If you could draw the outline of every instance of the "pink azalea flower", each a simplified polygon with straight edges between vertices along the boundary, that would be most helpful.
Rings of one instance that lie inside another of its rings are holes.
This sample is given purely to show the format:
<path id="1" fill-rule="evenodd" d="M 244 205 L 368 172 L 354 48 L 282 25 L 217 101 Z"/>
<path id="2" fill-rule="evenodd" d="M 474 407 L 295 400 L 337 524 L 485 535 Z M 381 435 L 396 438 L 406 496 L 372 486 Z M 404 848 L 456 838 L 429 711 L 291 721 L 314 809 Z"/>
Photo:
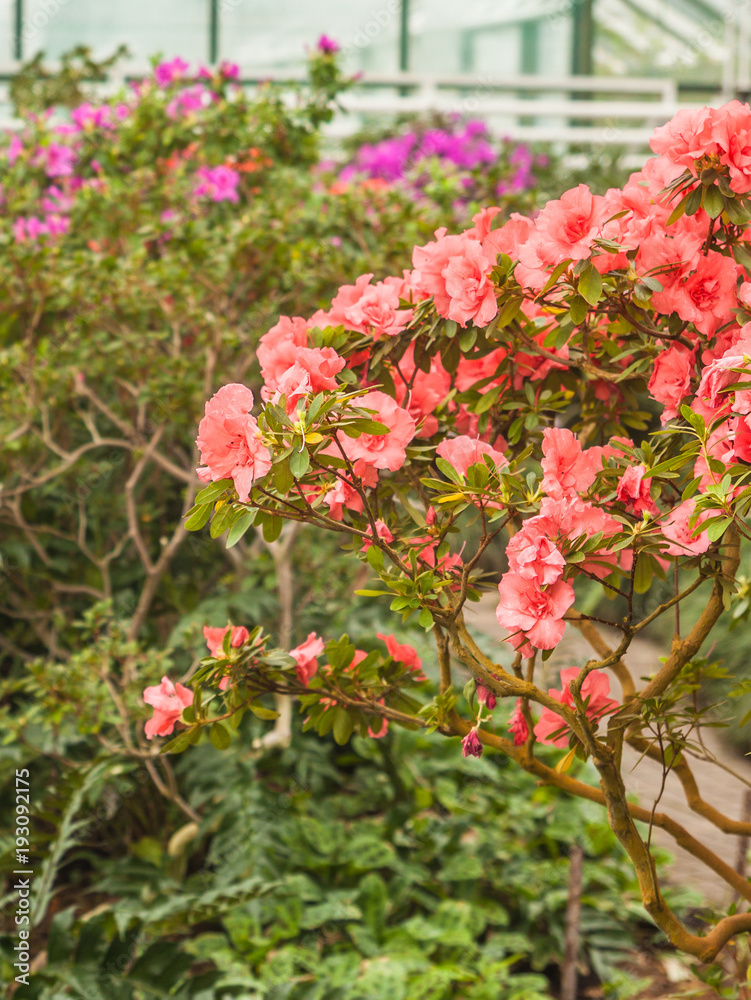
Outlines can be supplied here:
<path id="1" fill-rule="evenodd" d="M 396 336 L 404 330 L 412 319 L 413 309 L 399 309 L 399 292 L 393 283 L 381 282 L 371 285 L 372 273 L 359 276 L 354 285 L 342 286 L 332 301 L 331 308 L 326 315 L 325 325 L 334 326 L 341 325 L 352 331 L 372 335 L 374 340 L 378 340 L 381 336 Z"/>
<path id="2" fill-rule="evenodd" d="M 616 495 L 618 500 L 624 503 L 627 510 L 637 516 L 641 516 L 645 512 L 652 514 L 657 513 L 657 507 L 650 494 L 651 479 L 644 479 L 646 469 L 644 465 L 629 466 L 625 471 L 618 485 Z"/>
<path id="3" fill-rule="evenodd" d="M 470 756 L 482 757 L 483 747 L 475 730 L 473 728 L 463 739 L 461 743 L 462 749 L 462 756 L 466 758 Z"/>
<path id="4" fill-rule="evenodd" d="M 239 79 L 240 73 L 240 66 L 236 63 L 230 62 L 225 60 L 220 63 L 219 68 L 220 74 L 226 79 Z"/>
<path id="5" fill-rule="evenodd" d="M 542 453 L 543 489 L 552 499 L 573 499 L 579 494 L 587 491 L 594 481 L 598 465 L 596 460 L 602 456 L 592 448 L 585 452 L 572 432 L 563 428 L 546 428 L 543 432 Z"/>
<path id="6" fill-rule="evenodd" d="M 434 435 L 438 429 L 438 421 L 432 414 L 440 404 L 444 402 L 452 387 L 452 377 L 444 368 L 439 356 L 432 358 L 430 364 L 430 370 L 426 372 L 416 367 L 414 360 L 414 345 L 410 344 L 407 350 L 394 367 L 394 376 L 397 402 L 407 409 L 418 425 L 416 433 L 417 437 L 429 437 Z"/>
<path id="7" fill-rule="evenodd" d="M 402 644 L 398 643 L 394 635 L 387 635 L 379 632 L 376 636 L 385 643 L 388 653 L 396 662 L 400 662 L 409 669 L 417 673 L 421 673 L 421 660 L 416 651 L 410 644 Z"/>
<path id="8" fill-rule="evenodd" d="M 285 372 L 295 364 L 299 348 L 308 346 L 307 322 L 299 317 L 280 316 L 278 323 L 261 337 L 256 352 L 267 392 L 272 393 L 277 389 L 279 380 Z"/>
<path id="9" fill-rule="evenodd" d="M 596 722 L 616 710 L 619 706 L 617 702 L 609 698 L 610 684 L 607 674 L 601 671 L 593 670 L 586 676 L 581 689 L 581 696 L 586 705 L 586 715 L 591 721 Z M 569 730 L 563 719 L 549 708 L 543 707 L 540 719 L 533 729 L 538 742 L 563 747 L 568 746 Z M 573 708 L 574 704 L 570 689 L 570 685 L 580 672 L 580 668 L 574 667 L 561 671 L 560 677 L 562 690 L 549 689 L 548 694 L 561 704 Z M 563 729 L 564 731 L 553 739 L 553 734 Z"/>
<path id="10" fill-rule="evenodd" d="M 654 399 L 664 404 L 664 409 L 660 419 L 663 425 L 677 416 L 683 399 L 690 393 L 691 381 L 696 360 L 696 351 L 676 343 L 658 355 L 654 363 L 653 371 L 648 383 L 648 390 Z"/>
<path id="11" fill-rule="evenodd" d="M 509 719 L 508 727 L 513 737 L 513 742 L 515 746 L 523 745 L 526 741 L 529 735 L 529 729 L 525 718 L 522 712 L 521 699 L 518 699 L 514 709 Z"/>
<path id="12" fill-rule="evenodd" d="M 247 501 L 252 484 L 267 474 L 271 467 L 271 454 L 261 441 L 261 433 L 256 420 L 249 412 L 253 404 L 253 394 L 248 388 L 240 384 L 230 384 L 221 388 L 205 405 L 205 415 L 200 423 L 196 443 L 205 466 L 197 471 L 203 482 L 232 478 L 240 500 Z"/>
<path id="13" fill-rule="evenodd" d="M 399 470 L 406 460 L 406 447 L 415 435 L 416 426 L 415 421 L 406 410 L 399 407 L 395 400 L 383 392 L 375 390 L 357 398 L 354 402 L 357 407 L 375 411 L 374 419 L 388 427 L 389 431 L 384 434 L 361 434 L 359 438 L 350 438 L 340 433 L 339 438 L 342 447 L 349 459 L 353 461 L 361 460 L 377 469 Z"/>
<path id="14" fill-rule="evenodd" d="M 304 642 L 290 651 L 290 655 L 296 662 L 296 673 L 300 682 L 307 686 L 312 678 L 316 674 L 318 667 L 317 657 L 323 652 L 325 642 L 314 632 L 310 632 Z"/>
<path id="15" fill-rule="evenodd" d="M 464 435 L 453 438 L 448 438 L 440 442 L 436 449 L 436 453 L 450 464 L 461 476 L 465 477 L 470 466 L 477 464 L 484 464 L 483 456 L 488 455 L 499 470 L 508 465 L 506 457 L 484 441 Z"/>
<path id="16" fill-rule="evenodd" d="M 509 541 L 506 550 L 510 571 L 524 578 L 533 580 L 540 586 L 554 583 L 562 576 L 566 564 L 565 559 L 553 542 L 548 538 L 543 521 L 532 517 L 523 526 Z"/>
<path id="17" fill-rule="evenodd" d="M 271 396 L 267 387 L 262 388 L 261 396 L 267 401 L 270 397 L 274 403 L 278 403 L 282 394 L 286 396 L 288 413 L 293 413 L 299 401 L 308 395 L 337 388 L 336 374 L 344 368 L 346 363 L 332 347 L 318 348 L 298 347 L 295 352 L 295 363 L 279 377 L 275 394 Z"/>
<path id="18" fill-rule="evenodd" d="M 666 158 L 677 165 L 695 170 L 695 161 L 706 155 L 711 155 L 717 152 L 717 146 L 712 137 L 712 109 L 705 107 L 696 109 L 680 109 L 666 125 L 656 128 L 650 141 L 650 146 L 653 152 Z"/>
<path id="19" fill-rule="evenodd" d="M 685 556 L 696 555 L 707 551 L 710 544 L 706 531 L 699 530 L 701 523 L 712 515 L 708 512 L 701 514 L 693 528 L 689 524 L 689 520 L 696 510 L 696 498 L 691 498 L 676 506 L 668 515 L 667 519 L 660 524 L 661 531 L 671 542 L 665 549 L 668 555 L 677 556 Z"/>
<path id="20" fill-rule="evenodd" d="M 380 519 L 375 522 L 376 526 L 377 536 L 387 543 L 391 543 L 395 538 L 389 528 L 383 520 Z M 360 551 L 367 552 L 373 543 L 370 539 L 366 539 L 364 542 Z M 372 537 L 372 528 L 369 524 L 366 529 L 366 534 Z"/>
<path id="21" fill-rule="evenodd" d="M 706 400 L 711 409 L 720 410 L 730 404 L 735 412 L 743 414 L 751 413 L 751 390 L 740 389 L 733 393 L 725 391 L 730 385 L 748 382 L 751 386 L 751 363 L 748 359 L 751 354 L 751 323 L 742 328 L 745 337 L 731 347 L 718 359 L 711 362 L 704 370 L 696 393 L 697 399 Z"/>
<path id="22" fill-rule="evenodd" d="M 707 336 L 712 336 L 718 328 L 733 318 L 732 310 L 737 307 L 736 282 L 740 269 L 732 259 L 714 251 L 709 251 L 707 255 L 698 255 L 694 269 L 686 281 L 679 289 L 682 294 L 676 299 L 675 310 L 684 321 L 694 323 L 696 329 Z"/>
<path id="23" fill-rule="evenodd" d="M 533 272 L 543 273 L 534 283 L 543 283 L 547 276 L 544 272 L 567 259 L 575 261 L 584 260 L 590 257 L 595 239 L 602 235 L 602 228 L 609 211 L 602 197 L 593 195 L 586 185 L 582 184 L 575 188 L 565 192 L 560 199 L 548 202 L 536 218 L 533 231 L 519 251 L 519 259 L 524 268 L 528 269 L 532 278 Z"/>
<path id="24" fill-rule="evenodd" d="M 463 235 L 445 236 L 445 229 L 436 231 L 437 240 L 423 247 L 415 247 L 413 252 L 414 280 L 420 292 L 427 296 L 433 296 L 436 310 L 439 315 L 455 321 L 465 328 L 470 318 L 478 326 L 486 325 L 497 314 L 497 303 L 494 286 L 487 277 L 496 262 L 496 257 L 491 251 L 485 250 L 480 242 Z"/>
<path id="25" fill-rule="evenodd" d="M 521 632 L 529 644 L 539 649 L 552 649 L 559 643 L 565 631 L 564 615 L 575 599 L 574 589 L 561 579 L 544 590 L 535 581 L 507 571 L 499 583 L 500 598 L 496 613 L 497 621 L 511 633 L 510 640 L 516 644 L 518 638 L 517 633 Z"/>
<path id="26" fill-rule="evenodd" d="M 194 695 L 191 690 L 178 683 L 174 684 L 167 676 L 163 676 L 159 685 L 146 688 L 143 693 L 143 701 L 154 708 L 154 716 L 145 723 L 145 735 L 150 740 L 155 736 L 165 736 L 171 734 L 185 707 L 192 704 Z"/>
<path id="27" fill-rule="evenodd" d="M 323 501 L 329 508 L 329 514 L 334 520 L 341 521 L 343 517 L 343 512 L 345 508 L 361 514 L 364 508 L 362 497 L 352 486 L 341 478 L 337 478 L 335 485 L 323 496 Z"/>
<path id="28" fill-rule="evenodd" d="M 226 632 L 231 628 L 231 639 L 230 644 L 232 648 L 238 648 L 244 644 L 249 637 L 249 633 L 248 629 L 242 626 L 236 626 L 214 627 L 204 626 L 203 633 L 209 652 L 212 657 L 216 657 L 221 654 L 221 649 Z"/>

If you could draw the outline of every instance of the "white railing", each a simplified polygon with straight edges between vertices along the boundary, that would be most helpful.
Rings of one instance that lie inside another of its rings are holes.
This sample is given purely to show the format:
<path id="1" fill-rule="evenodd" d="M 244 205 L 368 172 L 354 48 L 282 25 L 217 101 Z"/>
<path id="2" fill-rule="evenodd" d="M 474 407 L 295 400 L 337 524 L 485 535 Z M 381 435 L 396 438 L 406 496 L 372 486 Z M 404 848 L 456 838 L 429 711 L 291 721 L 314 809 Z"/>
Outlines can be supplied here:
<path id="1" fill-rule="evenodd" d="M 371 116 L 383 117 L 431 112 L 457 113 L 486 120 L 493 133 L 524 141 L 550 142 L 565 146 L 578 143 L 595 147 L 622 147 L 633 153 L 646 149 L 653 128 L 668 121 L 680 107 L 690 106 L 679 102 L 676 83 L 671 79 L 586 76 L 550 77 L 531 75 L 501 78 L 492 76 L 435 76 L 411 73 L 365 74 L 352 89 L 341 95 L 342 111 L 328 129 L 332 140 L 350 134 Z M 251 89 L 266 81 L 281 85 L 304 83 L 303 75 L 288 73 L 264 74 L 248 69 L 241 73 L 242 83 Z M 103 95 L 148 72 L 142 66 L 121 67 L 97 88 Z M 9 76 L 18 68 L 11 65 L 0 67 L 0 125 L 19 127 L 11 120 L 7 92 Z M 718 92 L 708 103 L 719 103 L 724 97 Z"/>

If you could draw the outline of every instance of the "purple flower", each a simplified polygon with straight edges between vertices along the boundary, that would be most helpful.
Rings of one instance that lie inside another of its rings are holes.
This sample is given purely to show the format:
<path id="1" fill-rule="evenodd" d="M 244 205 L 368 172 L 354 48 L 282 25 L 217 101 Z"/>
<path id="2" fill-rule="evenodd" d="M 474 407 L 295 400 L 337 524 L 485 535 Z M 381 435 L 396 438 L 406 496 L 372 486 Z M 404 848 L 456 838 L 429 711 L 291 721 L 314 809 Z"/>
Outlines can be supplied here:
<path id="1" fill-rule="evenodd" d="M 155 67 L 154 74 L 156 80 L 159 86 L 163 88 L 184 77 L 190 64 L 178 57 L 170 61 L 166 61 L 159 64 Z"/>
<path id="2" fill-rule="evenodd" d="M 40 147 L 35 154 L 35 164 L 44 166 L 47 176 L 54 177 L 69 176 L 73 174 L 73 167 L 76 157 L 75 151 L 71 147 L 52 142 L 46 147 Z"/>
<path id="3" fill-rule="evenodd" d="M 6 154 L 10 165 L 14 164 L 19 155 L 23 152 L 24 148 L 23 144 L 17 135 L 13 135 L 10 141 Z"/>
<path id="4" fill-rule="evenodd" d="M 195 172 L 199 182 L 194 189 L 194 195 L 198 197 L 205 196 L 210 197 L 214 202 L 227 201 L 236 203 L 240 200 L 237 188 L 239 181 L 239 174 L 230 167 L 222 165 L 214 168 L 201 167 Z"/>
<path id="5" fill-rule="evenodd" d="M 240 68 L 237 63 L 233 63 L 226 61 L 220 63 L 219 69 L 221 76 L 227 79 L 239 79 L 240 73 Z"/>
<path id="6" fill-rule="evenodd" d="M 320 52 L 325 54 L 332 55 L 340 50 L 340 46 L 335 40 L 324 34 L 320 36 L 320 37 L 317 43 L 317 47 Z"/>
<path id="7" fill-rule="evenodd" d="M 473 729 L 462 739 L 462 754 L 464 758 L 471 756 L 478 757 L 482 757 L 483 748 L 475 730 Z"/>
<path id="8" fill-rule="evenodd" d="M 71 110 L 71 119 L 80 131 L 89 126 L 97 128 L 104 127 L 109 123 L 110 115 L 110 110 L 107 106 L 97 107 L 87 102 Z"/>

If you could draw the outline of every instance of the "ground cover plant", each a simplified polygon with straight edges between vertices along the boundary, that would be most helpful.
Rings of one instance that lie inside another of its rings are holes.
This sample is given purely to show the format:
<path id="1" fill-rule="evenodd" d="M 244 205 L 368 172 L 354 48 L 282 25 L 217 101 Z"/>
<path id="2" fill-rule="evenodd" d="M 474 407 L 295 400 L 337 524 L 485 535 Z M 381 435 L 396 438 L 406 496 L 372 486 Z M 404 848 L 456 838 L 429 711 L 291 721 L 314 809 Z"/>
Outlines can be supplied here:
<path id="1" fill-rule="evenodd" d="M 751 130 L 750 107 L 737 103 L 682 112 L 652 136 L 653 158 L 621 188 L 596 197 L 583 184 L 547 204 L 534 219 L 515 217 L 495 228 L 492 208 L 476 214 L 473 227 L 414 248 L 412 270 L 373 283 L 371 273 L 341 287 L 328 309 L 279 320 L 258 344 L 264 382 L 259 402 L 244 384 L 228 383 L 208 400 L 197 438 L 204 484 L 185 523 L 234 544 L 252 525 L 272 541 L 288 520 L 336 533 L 378 579 L 359 593 L 370 600 L 388 599 L 395 618 L 414 619 L 433 636 L 442 681 L 438 698 L 426 697 L 415 651 L 396 634 L 382 633 L 380 648 L 359 649 L 346 636 L 310 636 L 291 651 L 271 649 L 261 630 L 227 626 L 187 689 L 166 677 L 143 696 L 154 708 L 149 737 L 177 732 L 165 750 L 184 751 L 207 730 L 216 747 L 230 744 L 232 723 L 248 709 L 263 712 L 265 692 L 298 696 L 305 726 L 345 744 L 354 731 L 378 740 L 395 724 L 461 737 L 463 756 L 479 757 L 490 746 L 541 780 L 606 807 L 610 827 L 634 864 L 644 906 L 673 945 L 705 962 L 713 962 L 732 939 L 751 930 L 751 915 L 731 908 L 698 933 L 681 920 L 662 895 L 650 847 L 654 824 L 666 830 L 745 900 L 751 900 L 749 880 L 664 812 L 630 802 L 619 760 L 625 742 L 677 774 L 692 808 L 726 832 L 748 837 L 751 823 L 720 813 L 701 797 L 690 762 L 704 751 L 695 735 L 706 714 L 684 698 L 702 681 L 702 646 L 734 599 L 741 538 L 749 538 L 749 420 L 751 174 L 744 143 Z M 498 643 L 512 648 L 510 663 L 469 631 L 464 605 L 479 594 L 479 558 L 504 532 L 507 568 L 498 584 Z M 545 690 L 536 683 L 541 663 L 571 626 L 581 630 L 596 654 L 585 664 L 563 672 L 558 686 Z M 634 678 L 627 666 L 631 641 L 655 620 L 669 613 L 674 621 L 673 639 L 649 678 Z M 579 611 L 576 588 L 594 581 L 620 602 L 608 617 Z M 599 786 L 568 774 L 575 756 L 593 760 Z M 500 733 L 493 712 L 503 697 L 516 702 L 506 736 Z M 702 587 L 705 601 L 694 621 L 681 614 L 683 601 Z M 672 595 L 648 605 L 643 595 L 670 573 Z M 561 758 L 553 769 L 536 754 L 540 743 L 560 747 Z M 454 676 L 459 664 L 473 675 L 460 696 Z M 647 395 L 661 411 L 656 429 L 641 402 Z M 597 628 L 603 623 L 621 634 L 612 648 Z M 481 528 L 473 545 L 462 524 L 471 517 Z"/>

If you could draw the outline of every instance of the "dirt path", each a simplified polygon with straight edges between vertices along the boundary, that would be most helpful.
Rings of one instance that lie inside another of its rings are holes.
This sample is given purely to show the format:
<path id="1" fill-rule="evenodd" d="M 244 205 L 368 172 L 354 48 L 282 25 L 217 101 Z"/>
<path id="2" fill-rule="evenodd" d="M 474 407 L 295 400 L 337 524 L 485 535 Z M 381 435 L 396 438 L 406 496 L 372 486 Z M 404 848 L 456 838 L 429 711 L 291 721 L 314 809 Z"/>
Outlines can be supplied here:
<path id="1" fill-rule="evenodd" d="M 737 863 L 739 838 L 724 833 L 688 808 L 679 781 L 671 773 L 657 809 L 672 816 L 694 836 L 734 867 Z M 688 886 L 702 893 L 708 902 L 726 907 L 733 894 L 707 868 L 675 843 L 663 830 L 655 829 L 652 836 L 655 843 L 670 850 L 675 859 L 669 868 L 669 880 L 676 884 Z M 747 785 L 710 762 L 692 760 L 691 764 L 702 798 L 731 818 L 740 818 Z M 643 758 L 627 747 L 624 752 L 623 776 L 628 791 L 635 794 L 643 806 L 650 808 L 660 791 L 663 770 L 653 761 Z M 467 607 L 467 621 L 498 644 L 481 643 L 486 653 L 505 665 L 511 662 L 510 647 L 498 639 L 503 633 L 495 618 L 496 596 L 492 593 L 483 596 L 482 602 Z M 558 671 L 571 666 L 581 666 L 593 656 L 590 647 L 575 629 L 568 626 L 563 640 L 544 666 L 545 674 L 543 686 L 556 686 Z M 636 638 L 626 659 L 634 679 L 654 673 L 663 652 L 648 641 Z M 703 740 L 708 750 L 723 764 L 751 780 L 749 759 L 734 752 L 722 743 L 717 730 L 703 729 Z M 611 686 L 614 698 L 620 697 L 620 687 L 616 679 L 612 677 Z"/>

